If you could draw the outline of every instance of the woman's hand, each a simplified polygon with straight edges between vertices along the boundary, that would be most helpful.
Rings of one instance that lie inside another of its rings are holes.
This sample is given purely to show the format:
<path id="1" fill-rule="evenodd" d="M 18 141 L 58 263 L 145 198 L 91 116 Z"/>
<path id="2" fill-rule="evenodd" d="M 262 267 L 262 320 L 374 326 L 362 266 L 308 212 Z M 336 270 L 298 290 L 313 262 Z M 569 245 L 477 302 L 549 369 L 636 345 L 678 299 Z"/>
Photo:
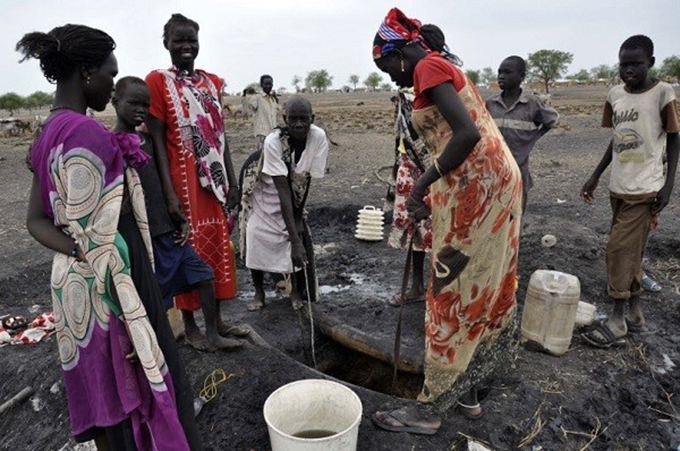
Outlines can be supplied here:
<path id="1" fill-rule="evenodd" d="M 236 209 L 239 206 L 241 198 L 241 194 L 237 186 L 229 186 L 228 190 L 227 199 L 227 204 L 226 202 L 227 209 L 232 210 Z"/>
<path id="2" fill-rule="evenodd" d="M 301 268 L 307 264 L 307 259 L 305 250 L 301 240 L 297 240 L 292 242 L 291 255 L 292 262 L 295 268 Z"/>
<path id="3" fill-rule="evenodd" d="M 426 204 L 424 200 L 426 194 L 425 190 L 418 189 L 417 184 L 416 187 L 412 192 L 406 202 L 406 208 L 409 216 L 413 223 L 417 223 L 424 219 L 428 218 L 431 214 L 430 208 Z"/>
<path id="4" fill-rule="evenodd" d="M 184 215 L 181 203 L 178 197 L 173 192 L 166 200 L 166 204 L 170 218 L 175 226 L 176 230 L 174 236 L 174 242 L 182 246 L 188 241 L 190 233 L 190 225 L 185 215 Z"/>

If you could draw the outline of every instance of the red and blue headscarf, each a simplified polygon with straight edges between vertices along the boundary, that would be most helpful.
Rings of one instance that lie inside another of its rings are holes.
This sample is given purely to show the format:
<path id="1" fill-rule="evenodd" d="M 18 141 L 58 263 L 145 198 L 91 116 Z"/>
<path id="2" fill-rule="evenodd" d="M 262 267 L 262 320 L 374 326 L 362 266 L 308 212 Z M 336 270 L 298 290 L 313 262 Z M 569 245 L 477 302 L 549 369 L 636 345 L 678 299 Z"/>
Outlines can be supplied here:
<path id="1" fill-rule="evenodd" d="M 421 29 L 421 22 L 416 19 L 409 19 L 403 12 L 397 8 L 393 8 L 388 13 L 380 27 L 375 37 L 373 45 L 373 56 L 374 60 L 385 56 L 399 49 L 412 42 L 422 42 Z"/>
<path id="2" fill-rule="evenodd" d="M 373 44 L 373 59 L 377 60 L 412 43 L 417 43 L 428 52 L 435 51 L 440 53 L 445 58 L 457 66 L 462 66 L 462 61 L 450 51 L 446 44 L 444 34 L 440 28 L 432 24 L 424 25 L 417 19 L 409 19 L 399 8 L 393 8 L 388 12 L 375 37 Z"/>

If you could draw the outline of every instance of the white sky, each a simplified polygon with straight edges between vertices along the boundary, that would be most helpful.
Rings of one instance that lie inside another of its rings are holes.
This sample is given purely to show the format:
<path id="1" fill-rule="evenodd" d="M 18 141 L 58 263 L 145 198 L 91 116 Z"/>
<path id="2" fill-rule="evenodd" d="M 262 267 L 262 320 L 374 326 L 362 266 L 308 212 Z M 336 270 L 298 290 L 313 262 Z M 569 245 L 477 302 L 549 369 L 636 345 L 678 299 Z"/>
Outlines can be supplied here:
<path id="1" fill-rule="evenodd" d="M 604 63 L 615 64 L 619 46 L 626 37 L 635 34 L 646 34 L 654 40 L 658 67 L 665 57 L 680 53 L 680 0 L 404 0 L 399 2 L 379 0 L 192 0 L 106 0 L 23 0 L 2 2 L 3 29 L 0 35 L 0 93 L 11 91 L 24 95 L 37 90 L 53 91 L 53 87 L 45 81 L 35 61 L 18 64 L 19 54 L 14 51 L 15 44 L 25 32 L 46 31 L 66 23 L 79 23 L 102 29 L 116 39 L 120 74 L 144 76 L 153 69 L 170 67 L 170 58 L 161 41 L 163 26 L 173 12 L 179 12 L 197 21 L 201 28 L 199 35 L 201 47 L 196 66 L 217 74 L 227 80 L 227 92 L 237 92 L 264 73 L 273 75 L 276 87 L 285 86 L 290 89 L 293 75 L 304 78 L 309 70 L 327 69 L 333 77 L 334 89 L 346 85 L 351 74 L 358 74 L 362 82 L 370 72 L 376 70 L 371 57 L 372 40 L 384 16 L 392 6 L 399 6 L 408 16 L 439 25 L 444 30 L 450 48 L 465 61 L 465 69 L 479 69 L 490 65 L 495 70 L 504 57 L 515 54 L 525 57 L 529 53 L 543 48 L 567 51 L 574 53 L 574 61 L 569 69 L 570 73 Z"/>

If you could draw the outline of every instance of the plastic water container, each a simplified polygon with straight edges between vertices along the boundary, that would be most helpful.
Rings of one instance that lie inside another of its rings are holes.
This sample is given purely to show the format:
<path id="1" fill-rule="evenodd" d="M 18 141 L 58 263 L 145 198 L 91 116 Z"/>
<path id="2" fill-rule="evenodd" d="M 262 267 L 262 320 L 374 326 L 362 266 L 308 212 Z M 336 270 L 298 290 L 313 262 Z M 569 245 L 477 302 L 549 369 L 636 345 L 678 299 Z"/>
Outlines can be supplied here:
<path id="1" fill-rule="evenodd" d="M 578 305 L 575 320 L 575 324 L 578 326 L 587 326 L 592 324 L 595 318 L 596 311 L 596 307 L 593 305 L 582 301 L 578 303 Z"/>
<path id="2" fill-rule="evenodd" d="M 272 451 L 356 451 L 359 425 L 361 421 L 363 408 L 360 399 L 352 390 L 341 384 L 327 380 L 309 379 L 290 383 L 279 388 L 268 397 L 264 405 L 264 416 L 268 429 Z"/>
<path id="3" fill-rule="evenodd" d="M 384 212 L 371 205 L 366 205 L 358 213 L 358 217 L 355 236 L 358 239 L 368 241 L 381 241 L 383 238 Z"/>
<path id="4" fill-rule="evenodd" d="M 537 270 L 532 275 L 527 290 L 522 319 L 522 343 L 529 342 L 554 355 L 562 355 L 569 349 L 580 296 L 580 283 L 577 277 L 561 272 L 545 270 Z"/>

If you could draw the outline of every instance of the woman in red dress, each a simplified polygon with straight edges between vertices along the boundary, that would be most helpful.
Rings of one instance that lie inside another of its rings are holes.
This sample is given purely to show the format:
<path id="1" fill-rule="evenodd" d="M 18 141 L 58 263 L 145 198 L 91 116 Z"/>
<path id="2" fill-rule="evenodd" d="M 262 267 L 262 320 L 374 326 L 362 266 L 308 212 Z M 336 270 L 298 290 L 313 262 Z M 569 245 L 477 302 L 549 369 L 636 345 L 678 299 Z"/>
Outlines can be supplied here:
<path id="1" fill-rule="evenodd" d="M 163 39 L 173 64 L 170 69 L 153 71 L 146 78 L 151 97 L 148 126 L 153 139 L 158 167 L 169 213 L 176 223 L 188 222 L 190 229 L 189 241 L 200 256 L 214 271 L 215 298 L 221 300 L 235 297 L 237 288 L 227 211 L 238 204 L 238 189 L 228 146 L 224 134 L 221 101 L 223 81 L 215 75 L 193 67 L 199 48 L 197 23 L 179 14 L 174 14 L 165 26 Z M 187 339 L 192 344 L 204 343 L 205 338 L 196 325 L 192 312 L 201 309 L 199 293 L 195 291 L 176 296 L 176 305 L 183 313 Z M 222 333 L 242 334 L 240 328 L 227 326 L 223 322 L 217 309 L 217 329 Z"/>

